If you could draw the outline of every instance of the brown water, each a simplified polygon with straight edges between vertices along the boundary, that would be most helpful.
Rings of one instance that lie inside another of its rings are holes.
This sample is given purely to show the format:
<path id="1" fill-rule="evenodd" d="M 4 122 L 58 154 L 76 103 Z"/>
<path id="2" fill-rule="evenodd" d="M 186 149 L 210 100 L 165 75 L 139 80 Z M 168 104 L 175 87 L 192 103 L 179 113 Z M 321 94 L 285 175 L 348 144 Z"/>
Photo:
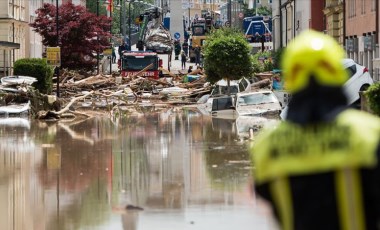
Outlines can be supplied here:
<path id="1" fill-rule="evenodd" d="M 121 230 L 216 229 L 236 230 L 244 229 L 270 230 L 274 229 L 268 209 L 260 201 L 256 200 L 252 190 L 251 167 L 248 155 L 249 139 L 237 135 L 238 128 L 234 122 L 216 121 L 192 111 L 179 109 L 161 109 L 146 107 L 121 118 L 113 119 L 99 116 L 85 120 L 66 122 L 45 122 L 16 118 L 0 119 L 0 230 L 87 230 L 110 229 Z M 143 210 L 125 210 L 127 204 L 142 208 Z"/>

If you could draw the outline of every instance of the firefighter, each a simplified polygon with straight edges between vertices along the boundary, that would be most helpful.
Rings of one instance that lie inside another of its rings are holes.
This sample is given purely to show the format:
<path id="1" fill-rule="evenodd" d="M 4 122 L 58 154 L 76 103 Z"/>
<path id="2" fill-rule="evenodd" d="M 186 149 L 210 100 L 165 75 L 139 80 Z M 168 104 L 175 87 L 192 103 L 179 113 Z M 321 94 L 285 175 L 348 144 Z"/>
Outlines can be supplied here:
<path id="1" fill-rule="evenodd" d="M 293 40 L 286 49 L 282 60 L 285 88 L 293 95 L 289 105 L 287 120 L 282 121 L 273 127 L 268 127 L 262 130 L 258 136 L 251 150 L 251 158 L 254 166 L 255 190 L 258 195 L 269 202 L 281 229 L 288 230 L 294 230 L 380 229 L 380 171 L 378 163 L 380 152 L 380 121 L 379 117 L 364 112 L 351 109 L 345 106 L 347 100 L 342 88 L 348 77 L 340 60 L 344 57 L 344 51 L 333 38 L 316 31 L 309 30 L 302 33 Z"/>
<path id="2" fill-rule="evenodd" d="M 175 60 L 179 60 L 179 56 L 181 51 L 181 45 L 179 40 L 175 40 L 174 43 L 175 56 Z"/>

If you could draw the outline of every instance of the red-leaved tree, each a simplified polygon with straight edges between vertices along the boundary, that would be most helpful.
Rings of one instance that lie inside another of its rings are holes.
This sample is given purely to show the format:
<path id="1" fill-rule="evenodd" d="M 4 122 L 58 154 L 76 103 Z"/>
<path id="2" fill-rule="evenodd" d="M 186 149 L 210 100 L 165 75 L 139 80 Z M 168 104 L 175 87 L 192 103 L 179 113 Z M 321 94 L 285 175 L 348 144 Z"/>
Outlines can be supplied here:
<path id="1" fill-rule="evenodd" d="M 103 15 L 97 16 L 97 15 L 87 11 L 85 7 L 69 3 L 63 4 L 58 7 L 58 40 L 57 38 L 56 5 L 45 3 L 42 8 L 37 9 L 36 12 L 37 16 L 34 22 L 29 25 L 35 29 L 32 29 L 42 36 L 44 45 L 50 47 L 57 46 L 57 45 L 61 47 L 61 67 L 72 69 L 90 69 L 96 66 L 96 60 L 97 52 L 102 53 L 105 49 L 110 47 L 110 39 L 111 35 L 109 30 L 111 21 L 111 19 Z"/>

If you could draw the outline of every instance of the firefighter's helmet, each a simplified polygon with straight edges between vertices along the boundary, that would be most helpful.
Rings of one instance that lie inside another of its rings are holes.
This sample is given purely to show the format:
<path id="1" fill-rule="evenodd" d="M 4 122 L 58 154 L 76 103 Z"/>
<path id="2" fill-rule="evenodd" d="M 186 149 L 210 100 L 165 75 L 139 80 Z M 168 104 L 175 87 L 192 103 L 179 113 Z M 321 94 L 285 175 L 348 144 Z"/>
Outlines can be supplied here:
<path id="1" fill-rule="evenodd" d="M 313 76 L 319 85 L 328 86 L 341 86 L 347 81 L 347 73 L 343 67 L 342 60 L 344 57 L 344 50 L 333 38 L 320 32 L 309 30 L 303 32 L 298 36 L 288 45 L 282 58 L 282 65 L 285 83 L 285 88 L 292 93 L 294 93 L 306 88 L 309 83 L 309 79 Z"/>

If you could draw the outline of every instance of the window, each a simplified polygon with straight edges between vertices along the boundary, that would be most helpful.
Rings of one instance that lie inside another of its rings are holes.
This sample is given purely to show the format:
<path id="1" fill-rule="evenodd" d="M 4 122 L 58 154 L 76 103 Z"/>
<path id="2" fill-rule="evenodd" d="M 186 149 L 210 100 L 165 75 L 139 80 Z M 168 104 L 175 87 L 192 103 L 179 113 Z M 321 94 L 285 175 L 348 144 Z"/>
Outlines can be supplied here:
<path id="1" fill-rule="evenodd" d="M 365 2 L 367 2 L 363 0 L 362 2 L 361 0 L 361 14 L 365 14 L 366 9 L 364 8 L 366 7 Z"/>
<path id="2" fill-rule="evenodd" d="M 346 68 L 346 69 L 348 73 L 348 77 L 350 78 L 355 74 L 357 70 L 356 69 L 356 65 L 355 64 L 353 65 Z"/>
<path id="3" fill-rule="evenodd" d="M 372 0 L 371 8 L 371 12 L 372 12 L 376 10 L 376 0 Z"/>
<path id="4" fill-rule="evenodd" d="M 212 111 L 223 110 L 231 109 L 232 105 L 233 107 L 232 97 L 227 97 L 223 98 L 217 98 L 213 99 L 212 107 Z"/>

